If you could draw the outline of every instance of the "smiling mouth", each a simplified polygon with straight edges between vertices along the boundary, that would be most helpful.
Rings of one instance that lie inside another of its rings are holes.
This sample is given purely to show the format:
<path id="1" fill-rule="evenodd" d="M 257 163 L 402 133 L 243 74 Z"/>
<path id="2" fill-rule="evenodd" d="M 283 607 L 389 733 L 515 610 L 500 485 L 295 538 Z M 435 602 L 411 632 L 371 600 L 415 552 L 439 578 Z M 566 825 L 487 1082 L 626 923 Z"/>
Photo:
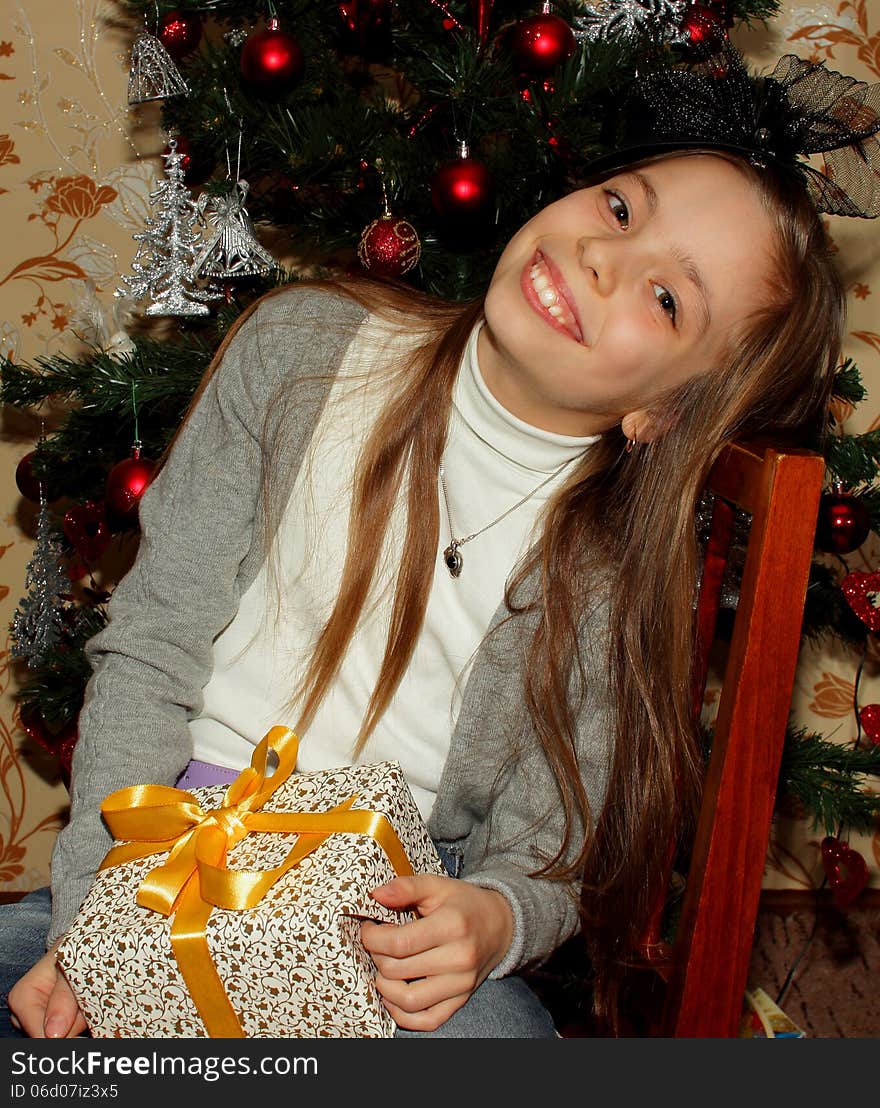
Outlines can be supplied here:
<path id="1" fill-rule="evenodd" d="M 535 296 L 528 298 L 535 308 L 553 327 L 579 343 L 583 343 L 584 339 L 580 324 L 563 292 L 554 281 L 551 271 L 542 254 L 538 252 L 527 272 L 527 291 L 531 291 Z"/>

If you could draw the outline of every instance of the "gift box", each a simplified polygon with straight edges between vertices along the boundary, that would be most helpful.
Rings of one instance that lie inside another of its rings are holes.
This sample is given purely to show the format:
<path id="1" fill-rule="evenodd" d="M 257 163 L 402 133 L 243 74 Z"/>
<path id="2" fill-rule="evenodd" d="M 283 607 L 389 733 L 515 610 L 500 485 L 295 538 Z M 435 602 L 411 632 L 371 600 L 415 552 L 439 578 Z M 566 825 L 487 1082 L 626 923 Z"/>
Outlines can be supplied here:
<path id="1" fill-rule="evenodd" d="M 739 1038 L 803 1038 L 807 1036 L 761 987 L 746 990 L 740 1029 Z"/>
<path id="2" fill-rule="evenodd" d="M 164 786 L 138 786 L 112 793 L 101 808 L 116 841 L 57 952 L 57 959 L 76 996 L 94 1037 L 203 1037 L 386 1038 L 397 1030 L 375 987 L 375 968 L 358 935 L 364 917 L 397 924 L 414 918 L 412 913 L 389 910 L 372 899 L 369 891 L 405 873 L 446 874 L 398 763 L 392 761 L 307 773 L 294 773 L 297 738 L 285 728 L 273 728 L 256 749 L 251 765 L 232 784 L 185 791 Z M 279 758 L 274 775 L 267 766 L 273 749 Z"/>

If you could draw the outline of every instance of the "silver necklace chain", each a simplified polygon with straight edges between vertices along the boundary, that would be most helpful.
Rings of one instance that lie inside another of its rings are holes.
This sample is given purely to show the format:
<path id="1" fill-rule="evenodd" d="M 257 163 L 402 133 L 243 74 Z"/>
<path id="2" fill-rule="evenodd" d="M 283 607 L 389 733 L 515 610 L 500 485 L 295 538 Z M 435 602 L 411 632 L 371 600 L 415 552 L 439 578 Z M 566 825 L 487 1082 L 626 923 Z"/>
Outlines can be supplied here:
<path id="1" fill-rule="evenodd" d="M 545 478 L 529 492 L 508 508 L 501 514 L 478 530 L 460 538 L 455 538 L 455 529 L 452 519 L 446 483 L 444 466 L 442 462 L 439 467 L 439 477 L 444 500 L 451 542 L 443 551 L 443 560 L 451 576 L 455 578 L 460 577 L 463 567 L 463 560 L 460 548 L 503 520 L 535 495 L 566 468 L 578 454 L 565 462 Z"/>

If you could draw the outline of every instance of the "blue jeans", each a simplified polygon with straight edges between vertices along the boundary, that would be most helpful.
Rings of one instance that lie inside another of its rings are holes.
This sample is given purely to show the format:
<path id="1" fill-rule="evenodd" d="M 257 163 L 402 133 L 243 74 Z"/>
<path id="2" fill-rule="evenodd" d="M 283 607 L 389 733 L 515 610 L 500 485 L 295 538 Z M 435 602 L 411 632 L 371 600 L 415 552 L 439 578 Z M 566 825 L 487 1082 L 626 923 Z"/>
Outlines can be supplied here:
<path id="1" fill-rule="evenodd" d="M 420 1032 L 397 1029 L 396 1038 L 556 1038 L 556 1032 L 550 1015 L 526 983 L 519 977 L 512 976 L 497 980 L 486 980 L 459 1010 L 434 1032 Z M 11 1023 L 7 997 L 12 986 L 45 952 L 45 942 L 50 923 L 51 899 L 49 888 L 34 891 L 18 902 L 0 905 L 0 1038 L 24 1037 Z"/>

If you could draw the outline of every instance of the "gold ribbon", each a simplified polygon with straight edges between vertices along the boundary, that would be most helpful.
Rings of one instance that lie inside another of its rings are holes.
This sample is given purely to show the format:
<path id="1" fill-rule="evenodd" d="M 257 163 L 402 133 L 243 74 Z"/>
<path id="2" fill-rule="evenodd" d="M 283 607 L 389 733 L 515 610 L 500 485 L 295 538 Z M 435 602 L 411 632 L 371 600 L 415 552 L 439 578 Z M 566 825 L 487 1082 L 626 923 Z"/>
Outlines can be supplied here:
<path id="1" fill-rule="evenodd" d="M 220 808 L 203 811 L 195 794 L 169 786 L 141 785 L 119 789 L 104 800 L 101 809 L 113 837 L 124 841 L 109 850 L 100 869 L 169 851 L 168 859 L 147 874 L 139 886 L 136 903 L 171 917 L 171 944 L 182 976 L 210 1037 L 245 1037 L 209 952 L 205 925 L 214 907 L 241 911 L 255 906 L 275 883 L 333 833 L 356 833 L 370 836 L 381 845 L 398 876 L 414 872 L 396 833 L 385 815 L 371 810 L 352 810 L 356 794 L 327 812 L 262 812 L 258 810 L 295 770 L 299 740 L 288 727 L 274 726 L 255 748 L 250 764 L 227 788 Z M 300 837 L 279 866 L 267 871 L 228 871 L 226 857 L 231 848 L 255 831 L 296 834 Z M 267 774 L 270 749 L 279 760 L 274 773 Z"/>

